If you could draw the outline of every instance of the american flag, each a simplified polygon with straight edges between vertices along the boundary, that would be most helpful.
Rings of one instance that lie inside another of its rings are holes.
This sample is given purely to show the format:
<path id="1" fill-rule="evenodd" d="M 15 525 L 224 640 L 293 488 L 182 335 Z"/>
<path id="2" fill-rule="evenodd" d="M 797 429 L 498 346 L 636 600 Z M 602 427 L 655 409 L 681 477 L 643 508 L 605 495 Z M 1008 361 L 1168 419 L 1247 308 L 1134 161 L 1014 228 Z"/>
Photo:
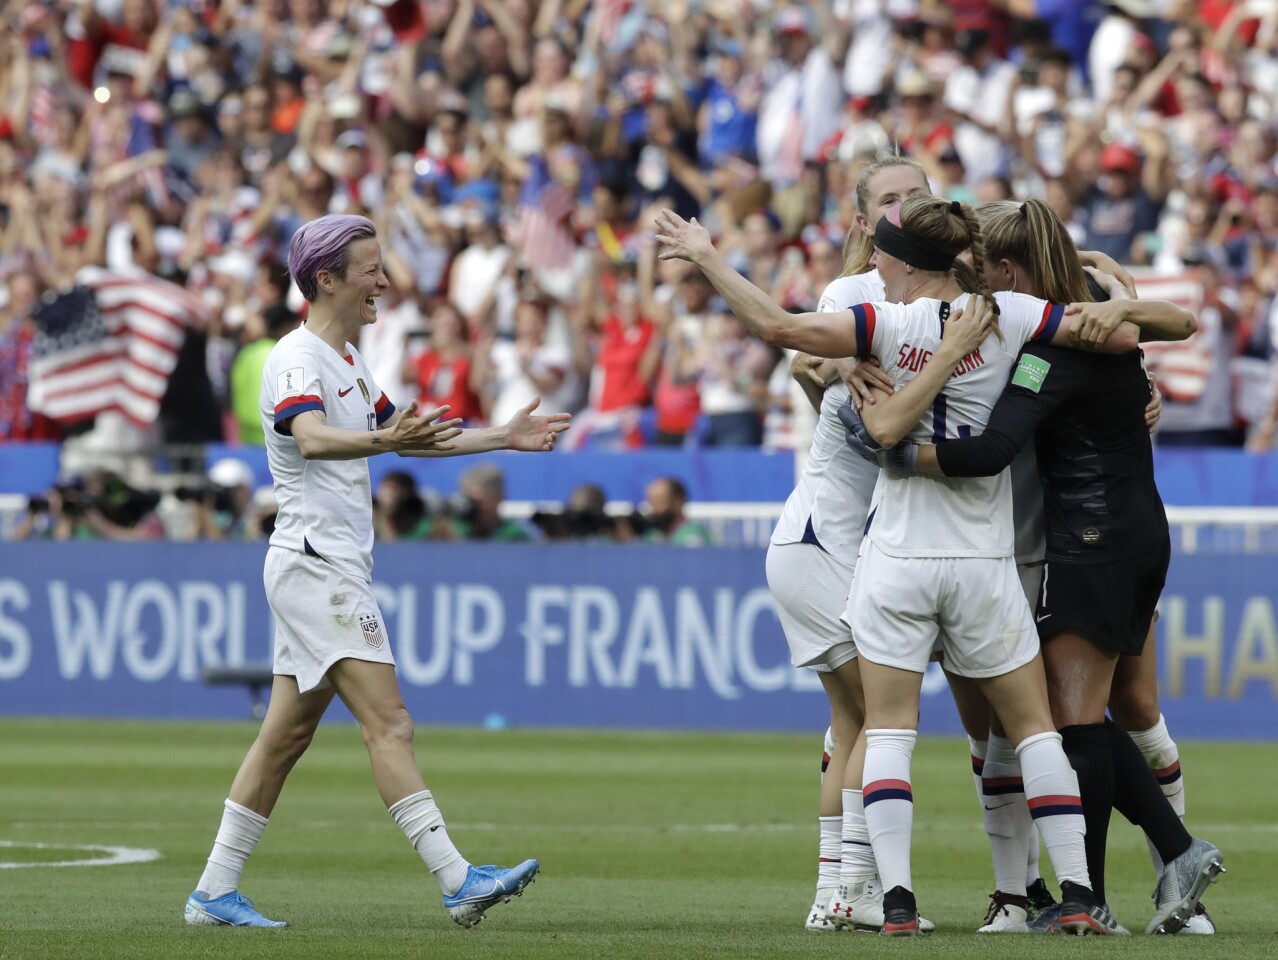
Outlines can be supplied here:
<path id="1" fill-rule="evenodd" d="M 1206 387 L 1215 362 L 1209 341 L 1200 331 L 1182 341 L 1142 343 L 1148 373 L 1153 375 L 1164 397 L 1173 402 L 1192 403 L 1200 398 Z M 1133 275 L 1140 298 L 1172 301 L 1197 316 L 1203 308 L 1204 292 L 1202 282 L 1193 274 L 1160 275 L 1148 270 L 1135 270 Z"/>
<path id="2" fill-rule="evenodd" d="M 569 187 L 553 179 L 542 162 L 533 162 L 533 168 L 521 194 L 519 226 L 521 252 L 530 269 L 564 269 L 570 266 L 577 247 L 576 240 L 566 224 L 576 204 L 576 198 Z"/>
<path id="3" fill-rule="evenodd" d="M 86 267 L 77 274 L 75 287 L 42 302 L 31 314 L 37 328 L 29 370 L 28 407 L 62 424 L 75 423 L 109 410 L 118 411 L 141 428 L 154 423 L 188 327 L 208 319 L 203 303 L 181 287 L 147 274 L 121 275 L 96 267 Z"/>
<path id="4" fill-rule="evenodd" d="M 54 145 L 57 133 L 55 117 L 59 102 L 56 93 L 48 84 L 36 84 L 32 91 L 28 116 L 32 138 L 41 146 L 50 147 Z"/>

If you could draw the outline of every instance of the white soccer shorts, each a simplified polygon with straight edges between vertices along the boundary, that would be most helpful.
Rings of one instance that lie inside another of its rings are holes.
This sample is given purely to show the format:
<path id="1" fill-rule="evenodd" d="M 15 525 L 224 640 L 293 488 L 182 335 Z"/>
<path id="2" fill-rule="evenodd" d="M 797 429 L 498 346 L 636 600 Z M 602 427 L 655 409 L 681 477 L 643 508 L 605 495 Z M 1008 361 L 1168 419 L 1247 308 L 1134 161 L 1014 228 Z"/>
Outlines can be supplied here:
<path id="1" fill-rule="evenodd" d="M 1012 558 L 899 558 L 885 554 L 867 539 L 862 549 L 844 616 L 856 637 L 859 654 L 868 661 L 920 673 L 925 671 L 938 636 L 943 637 L 945 669 L 958 675 L 976 678 L 1001 676 L 1033 660 L 1039 650 L 1038 638 Z"/>
<path id="2" fill-rule="evenodd" d="M 765 572 L 778 616 L 791 652 L 791 663 L 797 667 L 809 667 L 819 672 L 829 672 L 856 657 L 857 653 L 848 627 L 841 619 L 855 567 L 844 563 L 814 544 L 813 543 L 770 544 L 766 555 Z"/>
<path id="3" fill-rule="evenodd" d="M 300 693 L 328 686 L 327 670 L 341 659 L 357 659 L 395 665 L 386 626 L 369 584 L 341 570 L 321 558 L 272 546 L 264 564 L 264 581 L 267 598 L 275 620 L 273 671 L 276 675 L 295 676 Z"/>

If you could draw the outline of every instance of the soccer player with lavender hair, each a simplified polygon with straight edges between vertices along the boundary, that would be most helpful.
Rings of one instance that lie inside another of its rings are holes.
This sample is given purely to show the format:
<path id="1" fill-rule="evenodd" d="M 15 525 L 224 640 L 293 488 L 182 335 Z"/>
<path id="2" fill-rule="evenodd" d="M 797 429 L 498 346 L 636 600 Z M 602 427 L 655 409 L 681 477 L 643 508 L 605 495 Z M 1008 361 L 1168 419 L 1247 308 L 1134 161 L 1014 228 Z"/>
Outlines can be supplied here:
<path id="1" fill-rule="evenodd" d="M 264 583 L 276 624 L 272 695 L 260 732 L 234 778 L 207 866 L 184 908 L 189 924 L 276 927 L 287 924 L 264 917 L 238 890 L 240 876 L 265 827 L 287 777 L 308 746 L 334 695 L 340 698 L 361 726 L 377 788 L 389 811 L 439 883 L 448 914 L 461 926 L 475 926 L 491 906 L 521 893 L 540 868 L 533 858 L 511 868 L 472 866 L 451 843 L 440 812 L 418 769 L 412 745 L 413 725 L 398 686 L 389 639 L 371 585 L 373 535 L 370 479 L 366 458 L 385 453 L 423 457 L 457 456 L 503 449 L 549 452 L 570 422 L 569 415 L 535 416 L 536 399 L 503 426 L 462 431 L 445 406 L 418 413 L 416 400 L 399 412 L 377 386 L 351 340 L 361 327 L 377 322 L 377 301 L 389 286 L 373 222 L 358 216 L 325 216 L 306 224 L 292 237 L 289 270 L 310 307 L 306 323 L 280 340 L 267 358 L 259 406 L 279 513 L 265 562 Z"/>

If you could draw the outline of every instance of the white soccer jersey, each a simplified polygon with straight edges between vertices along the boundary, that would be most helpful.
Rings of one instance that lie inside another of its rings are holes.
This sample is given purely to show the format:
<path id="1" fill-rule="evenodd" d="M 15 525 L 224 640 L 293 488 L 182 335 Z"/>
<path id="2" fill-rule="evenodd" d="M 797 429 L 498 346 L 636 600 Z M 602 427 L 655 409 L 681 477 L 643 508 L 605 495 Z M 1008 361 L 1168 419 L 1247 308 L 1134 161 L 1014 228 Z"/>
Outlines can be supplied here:
<path id="1" fill-rule="evenodd" d="M 778 545 L 800 542 L 815 542 L 847 565 L 855 563 L 879 470 L 876 464 L 864 460 L 848 447 L 837 411 L 849 398 L 848 388 L 839 380 L 825 391 L 807 460 L 797 484 L 785 504 L 770 542 Z M 884 286 L 877 270 L 864 274 L 834 279 L 824 290 L 817 309 L 821 312 L 845 311 L 854 305 L 884 298 Z"/>
<path id="2" fill-rule="evenodd" d="M 347 343 L 344 357 L 302 325 L 282 338 L 270 352 L 264 370 L 259 404 L 279 512 L 270 545 L 312 554 L 366 580 L 371 579 L 373 537 L 370 478 L 366 459 L 338 460 L 304 460 L 292 436 L 280 430 L 290 418 L 310 410 L 322 410 L 329 426 L 356 431 L 372 431 L 394 413 L 394 407 L 374 382 L 363 359 L 352 345 Z"/>
<path id="3" fill-rule="evenodd" d="M 894 478 L 882 474 L 875 492 L 868 537 L 885 553 L 896 557 L 1012 557 L 1014 548 L 1010 475 L 1006 469 L 997 476 L 980 478 Z M 1059 326 L 1065 307 L 1022 294 L 999 293 L 1001 340 L 992 334 L 959 364 L 944 390 L 936 397 L 931 410 L 909 433 L 908 439 L 921 445 L 981 433 L 1005 386 L 1013 364 L 1023 345 L 1032 340 L 1050 341 Z M 936 299 L 922 299 L 909 304 L 868 303 L 851 308 L 862 356 L 876 355 L 899 389 L 916 376 L 941 344 L 944 319 L 951 307 Z M 966 294 L 951 305 L 956 310 L 966 304 Z"/>

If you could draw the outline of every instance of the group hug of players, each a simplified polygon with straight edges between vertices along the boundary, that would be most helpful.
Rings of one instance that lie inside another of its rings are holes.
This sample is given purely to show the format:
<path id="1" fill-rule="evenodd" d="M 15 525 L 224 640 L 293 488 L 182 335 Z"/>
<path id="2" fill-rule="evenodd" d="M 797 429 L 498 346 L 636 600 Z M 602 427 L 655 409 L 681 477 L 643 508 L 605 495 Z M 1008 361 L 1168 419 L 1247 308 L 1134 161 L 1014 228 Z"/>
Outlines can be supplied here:
<path id="1" fill-rule="evenodd" d="M 981 932 L 1129 933 L 1108 911 L 1104 870 L 1108 823 L 1114 809 L 1145 831 L 1158 878 L 1147 934 L 1215 932 L 1199 898 L 1224 869 L 1221 851 L 1187 832 L 1178 753 L 1159 712 L 1152 627 L 1170 556 L 1169 530 L 1154 480 L 1150 432 L 1160 405 L 1138 349 L 1141 339 L 1183 339 L 1197 328 L 1192 314 L 1170 303 L 1137 299 L 1128 274 L 1106 257 L 1079 252 L 1052 208 L 1037 200 L 970 206 L 933 197 L 919 163 L 891 154 L 867 166 L 856 183 L 857 221 L 848 237 L 844 275 L 829 284 L 815 313 L 789 314 L 727 264 L 705 229 L 666 210 L 656 220 L 662 259 L 688 260 L 703 272 L 753 336 L 797 352 L 792 369 L 819 414 L 810 452 L 770 543 L 766 571 L 795 665 L 817 670 L 832 707 L 820 801 L 821 846 L 816 898 L 805 922 L 809 931 L 876 930 L 887 936 L 915 935 L 933 928 L 918 912 L 910 866 L 913 808 L 910 772 L 923 674 L 932 659 L 943 665 L 971 744 L 973 775 L 993 858 L 996 885 Z M 1060 888 L 1058 901 L 1038 874 L 1040 844 L 1046 848 Z"/>

